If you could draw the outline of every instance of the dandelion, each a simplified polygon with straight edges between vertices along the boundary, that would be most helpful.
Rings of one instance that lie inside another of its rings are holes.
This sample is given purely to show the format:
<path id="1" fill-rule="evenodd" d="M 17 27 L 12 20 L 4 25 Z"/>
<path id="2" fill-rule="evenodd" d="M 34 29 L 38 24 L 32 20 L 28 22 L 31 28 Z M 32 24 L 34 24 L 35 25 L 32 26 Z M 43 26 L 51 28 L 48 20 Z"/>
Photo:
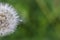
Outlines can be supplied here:
<path id="1" fill-rule="evenodd" d="M 8 4 L 6 4 L 0 3 L 0 36 L 5 36 L 10 34 L 14 32 L 15 32 L 19 19 L 19 17 L 16 11 L 13 7 Z"/>

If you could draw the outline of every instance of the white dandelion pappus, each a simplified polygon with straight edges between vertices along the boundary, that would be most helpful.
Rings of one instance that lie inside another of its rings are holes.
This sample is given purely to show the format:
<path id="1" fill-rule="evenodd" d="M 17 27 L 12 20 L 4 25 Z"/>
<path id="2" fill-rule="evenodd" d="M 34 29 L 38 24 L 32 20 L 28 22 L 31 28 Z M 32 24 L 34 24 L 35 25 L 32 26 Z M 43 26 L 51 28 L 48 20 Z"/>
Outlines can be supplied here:
<path id="1" fill-rule="evenodd" d="M 8 35 L 12 33 L 16 30 L 17 25 L 19 21 L 19 15 L 18 17 L 17 13 L 13 7 L 8 4 L 6 4 L 0 3 L 0 36 L 4 36 Z"/>

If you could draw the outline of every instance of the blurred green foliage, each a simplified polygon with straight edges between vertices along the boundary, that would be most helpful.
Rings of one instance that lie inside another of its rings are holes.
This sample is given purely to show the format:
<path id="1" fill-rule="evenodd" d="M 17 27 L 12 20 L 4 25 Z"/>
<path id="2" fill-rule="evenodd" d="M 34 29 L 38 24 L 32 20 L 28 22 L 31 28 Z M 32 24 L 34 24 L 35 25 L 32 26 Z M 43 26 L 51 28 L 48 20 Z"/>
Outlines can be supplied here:
<path id="1" fill-rule="evenodd" d="M 0 0 L 1 3 L 7 3 L 11 5 L 13 5 L 13 6 L 17 11 L 22 18 L 23 20 L 24 21 L 19 24 L 18 23 L 17 31 L 16 29 L 15 33 L 12 34 L 4 37 L 0 37 L 0 40 L 60 40 L 60 0 Z"/>

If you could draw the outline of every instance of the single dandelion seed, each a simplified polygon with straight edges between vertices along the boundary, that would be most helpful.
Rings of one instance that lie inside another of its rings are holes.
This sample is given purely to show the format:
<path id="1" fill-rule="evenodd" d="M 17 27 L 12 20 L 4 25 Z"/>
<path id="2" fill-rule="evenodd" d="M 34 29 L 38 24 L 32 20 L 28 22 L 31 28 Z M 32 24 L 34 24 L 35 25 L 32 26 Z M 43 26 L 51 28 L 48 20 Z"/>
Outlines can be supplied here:
<path id="1" fill-rule="evenodd" d="M 12 33 L 16 30 L 17 25 L 19 21 L 19 17 L 15 9 L 11 6 L 7 4 L 0 3 L 0 36 L 4 36 L 8 35 Z M 22 20 L 21 19 L 21 21 L 22 21 Z"/>

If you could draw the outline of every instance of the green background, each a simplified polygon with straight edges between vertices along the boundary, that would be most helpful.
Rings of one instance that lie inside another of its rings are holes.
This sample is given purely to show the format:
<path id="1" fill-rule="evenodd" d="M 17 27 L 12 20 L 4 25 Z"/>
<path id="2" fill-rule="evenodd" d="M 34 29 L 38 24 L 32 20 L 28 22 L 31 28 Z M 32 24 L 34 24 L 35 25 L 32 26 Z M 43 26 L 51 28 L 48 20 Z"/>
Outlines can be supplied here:
<path id="1" fill-rule="evenodd" d="M 0 37 L 0 40 L 60 40 L 60 7 L 59 3 L 60 5 L 60 0 L 0 0 L 1 3 L 7 3 L 11 5 L 15 8 L 19 15 L 20 17 L 21 15 L 21 20 L 22 18 L 23 22 L 20 22 L 17 27 L 17 29 L 13 34 L 2 37 Z"/>

